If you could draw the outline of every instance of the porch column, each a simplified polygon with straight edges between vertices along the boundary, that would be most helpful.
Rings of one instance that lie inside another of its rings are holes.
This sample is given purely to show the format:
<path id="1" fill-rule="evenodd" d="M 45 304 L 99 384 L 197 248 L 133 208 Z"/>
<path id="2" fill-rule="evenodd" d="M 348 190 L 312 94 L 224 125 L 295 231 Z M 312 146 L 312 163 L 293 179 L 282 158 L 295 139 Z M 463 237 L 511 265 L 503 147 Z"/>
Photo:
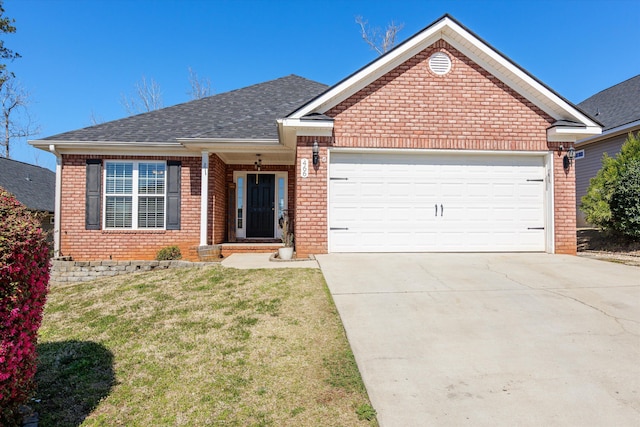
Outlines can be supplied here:
<path id="1" fill-rule="evenodd" d="M 56 151 L 55 145 L 50 145 L 49 149 L 56 157 L 56 173 L 55 188 L 54 211 L 54 235 L 53 239 L 54 245 L 54 258 L 58 258 L 60 256 L 61 236 L 60 230 L 61 222 L 61 206 L 62 166 L 62 155 Z"/>
<path id="2" fill-rule="evenodd" d="M 201 176 L 201 200 L 200 231 L 200 246 L 206 246 L 207 244 L 208 214 L 208 174 L 209 164 L 208 160 L 209 154 L 207 150 L 202 151 Z"/>

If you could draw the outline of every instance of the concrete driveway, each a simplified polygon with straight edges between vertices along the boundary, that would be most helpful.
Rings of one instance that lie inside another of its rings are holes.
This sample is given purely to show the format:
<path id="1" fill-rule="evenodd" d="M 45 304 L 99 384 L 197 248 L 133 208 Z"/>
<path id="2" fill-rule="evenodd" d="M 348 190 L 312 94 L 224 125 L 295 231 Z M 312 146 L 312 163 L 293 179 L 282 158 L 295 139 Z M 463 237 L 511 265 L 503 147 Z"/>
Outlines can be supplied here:
<path id="1" fill-rule="evenodd" d="M 569 256 L 541 254 L 330 254 L 317 257 L 341 317 L 370 397 L 382 426 L 489 425 L 640 426 L 640 268 Z"/>

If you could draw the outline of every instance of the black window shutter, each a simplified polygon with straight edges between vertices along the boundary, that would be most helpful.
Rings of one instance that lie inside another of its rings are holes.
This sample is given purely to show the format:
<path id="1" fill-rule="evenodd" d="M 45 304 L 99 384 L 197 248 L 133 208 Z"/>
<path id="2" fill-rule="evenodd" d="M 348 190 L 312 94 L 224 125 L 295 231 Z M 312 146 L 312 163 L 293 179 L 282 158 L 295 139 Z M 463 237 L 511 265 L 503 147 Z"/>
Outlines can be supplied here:
<path id="1" fill-rule="evenodd" d="M 166 227 L 167 230 L 180 230 L 181 208 L 181 161 L 167 161 L 167 204 Z"/>
<path id="2" fill-rule="evenodd" d="M 88 230 L 100 230 L 101 226 L 100 222 L 101 214 L 101 171 L 102 161 L 99 159 L 87 159 L 86 164 L 86 189 L 85 222 L 85 228 Z"/>

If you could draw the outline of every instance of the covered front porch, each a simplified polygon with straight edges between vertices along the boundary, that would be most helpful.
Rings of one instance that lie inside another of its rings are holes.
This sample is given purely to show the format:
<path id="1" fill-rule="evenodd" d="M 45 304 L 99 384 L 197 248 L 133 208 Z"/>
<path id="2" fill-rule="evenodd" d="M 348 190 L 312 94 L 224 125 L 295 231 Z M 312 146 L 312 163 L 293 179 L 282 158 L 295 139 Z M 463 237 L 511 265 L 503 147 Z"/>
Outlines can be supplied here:
<path id="1" fill-rule="evenodd" d="M 282 221 L 288 216 L 291 230 L 295 232 L 296 202 L 296 153 L 298 136 L 331 136 L 332 120 L 305 119 L 288 122 L 278 121 L 279 139 L 196 138 L 179 139 L 180 144 L 190 151 L 201 151 L 200 234 L 200 253 L 210 246 L 219 246 L 222 257 L 234 253 L 259 252 L 275 252 L 282 244 Z"/>
<path id="2" fill-rule="evenodd" d="M 200 222 L 200 241 L 197 250 L 199 260 L 207 261 L 237 253 L 272 253 L 282 246 L 282 222 L 285 215 L 294 216 L 294 183 L 295 177 L 294 150 L 281 145 L 276 141 L 263 141 L 259 143 L 252 141 L 220 141 L 207 143 L 199 140 L 198 144 L 201 149 Z M 183 143 L 193 149 L 194 142 Z"/>

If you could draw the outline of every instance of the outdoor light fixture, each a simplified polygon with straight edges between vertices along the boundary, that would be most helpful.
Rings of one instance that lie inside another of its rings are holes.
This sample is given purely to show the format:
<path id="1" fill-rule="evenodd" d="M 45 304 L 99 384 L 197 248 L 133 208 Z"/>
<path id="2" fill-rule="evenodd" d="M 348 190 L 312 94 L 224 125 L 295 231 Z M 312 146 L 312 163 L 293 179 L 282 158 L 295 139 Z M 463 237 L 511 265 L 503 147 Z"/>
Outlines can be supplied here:
<path id="1" fill-rule="evenodd" d="M 314 140 L 312 151 L 313 155 L 312 160 L 314 166 L 318 166 L 319 162 L 319 148 L 318 141 L 316 140 Z"/>
<path id="2" fill-rule="evenodd" d="M 260 154 L 256 154 L 257 158 L 257 159 L 254 163 L 255 170 L 259 172 L 260 171 L 261 171 L 262 160 L 260 156 L 262 155 Z M 259 174 L 255 174 L 255 180 L 257 186 L 259 182 Z"/>
<path id="3" fill-rule="evenodd" d="M 568 171 L 572 165 L 575 158 L 575 151 L 574 147 L 570 147 L 567 151 L 567 153 L 563 158 L 563 166 L 566 171 Z M 564 151 L 564 146 L 560 145 L 558 149 L 559 153 L 560 152 Z"/>

